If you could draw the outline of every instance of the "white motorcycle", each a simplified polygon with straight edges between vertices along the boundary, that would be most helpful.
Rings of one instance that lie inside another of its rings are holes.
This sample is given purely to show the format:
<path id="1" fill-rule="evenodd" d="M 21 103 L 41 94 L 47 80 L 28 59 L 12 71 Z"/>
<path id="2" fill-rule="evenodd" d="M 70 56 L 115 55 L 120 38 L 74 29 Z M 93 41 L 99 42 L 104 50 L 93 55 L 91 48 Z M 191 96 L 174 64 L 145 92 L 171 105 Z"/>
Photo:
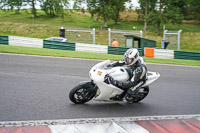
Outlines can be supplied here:
<path id="1" fill-rule="evenodd" d="M 70 91 L 69 96 L 70 99 L 73 103 L 78 104 L 82 104 L 87 102 L 91 100 L 92 99 L 96 101 L 115 101 L 114 97 L 118 96 L 123 93 L 123 90 L 117 87 L 112 85 L 109 80 L 108 75 L 112 77 L 113 77 L 114 80 L 122 81 L 126 81 L 129 79 L 129 75 L 126 69 L 127 68 L 123 66 L 121 67 L 111 67 L 113 68 L 106 67 L 112 62 L 109 60 L 105 60 L 93 66 L 89 72 L 89 76 L 91 79 L 91 81 L 85 81 L 81 82 Z M 132 96 L 130 100 L 130 97 L 125 97 L 126 101 L 130 103 L 136 103 L 142 100 L 148 95 L 149 91 L 149 85 L 159 78 L 160 74 L 156 72 L 149 72 L 148 70 L 147 75 L 147 79 L 144 83 L 140 84 L 140 83 L 135 87 L 134 87 L 137 93 L 133 96 Z"/>

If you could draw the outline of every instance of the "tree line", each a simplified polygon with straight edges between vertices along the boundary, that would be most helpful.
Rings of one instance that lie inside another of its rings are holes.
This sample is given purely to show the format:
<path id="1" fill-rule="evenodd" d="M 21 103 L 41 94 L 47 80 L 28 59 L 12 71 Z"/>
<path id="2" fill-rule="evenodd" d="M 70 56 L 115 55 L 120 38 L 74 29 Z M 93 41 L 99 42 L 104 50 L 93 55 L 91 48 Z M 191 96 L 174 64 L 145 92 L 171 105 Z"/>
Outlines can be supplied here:
<path id="1" fill-rule="evenodd" d="M 139 16 L 139 20 L 144 21 L 144 30 L 148 30 L 148 25 L 155 25 L 157 33 L 158 31 L 159 33 L 161 24 L 165 24 L 169 23 L 176 24 L 181 24 L 183 19 L 187 19 L 194 20 L 199 23 L 200 21 L 200 0 L 138 0 L 140 6 L 136 10 Z M 128 3 L 129 7 L 128 8 L 132 8 L 134 6 L 131 0 L 74 0 L 74 9 L 79 10 L 85 11 L 81 5 L 86 5 L 88 10 L 92 17 L 96 18 L 96 21 L 101 18 L 103 19 L 104 23 L 104 27 L 107 27 L 107 22 L 113 19 L 116 25 L 120 20 L 120 12 L 127 8 L 127 7 L 124 5 Z M 40 7 L 48 16 L 61 16 L 63 17 L 68 14 L 69 10 L 65 10 L 69 5 L 69 0 L 0 0 L 0 9 L 3 9 L 5 12 L 14 11 L 17 13 L 20 13 L 20 9 L 24 6 L 30 6 L 33 17 L 37 17 L 36 5 L 38 2 Z"/>
<path id="2" fill-rule="evenodd" d="M 144 22 L 144 30 L 146 30 L 148 29 L 148 25 L 146 24 L 152 24 L 156 25 L 156 31 L 159 32 L 161 23 L 164 24 L 168 23 L 177 24 L 181 24 L 183 19 L 188 20 L 197 20 L 195 21 L 199 23 L 200 21 L 200 0 L 139 0 L 140 5 L 140 9 L 137 10 L 137 11 L 139 15 L 139 19 L 143 20 Z"/>
<path id="3" fill-rule="evenodd" d="M 47 15 L 52 16 L 62 15 L 61 16 L 65 15 L 66 11 L 67 10 L 63 10 L 68 7 L 69 3 L 68 0 L 0 0 L 0 9 L 3 9 L 6 13 L 10 11 L 14 11 L 18 14 L 20 13 L 20 9 L 25 6 L 30 6 L 31 10 L 31 12 L 34 18 L 37 17 L 37 11 L 36 7 L 37 3 L 39 3 L 40 9 L 44 11 Z"/>

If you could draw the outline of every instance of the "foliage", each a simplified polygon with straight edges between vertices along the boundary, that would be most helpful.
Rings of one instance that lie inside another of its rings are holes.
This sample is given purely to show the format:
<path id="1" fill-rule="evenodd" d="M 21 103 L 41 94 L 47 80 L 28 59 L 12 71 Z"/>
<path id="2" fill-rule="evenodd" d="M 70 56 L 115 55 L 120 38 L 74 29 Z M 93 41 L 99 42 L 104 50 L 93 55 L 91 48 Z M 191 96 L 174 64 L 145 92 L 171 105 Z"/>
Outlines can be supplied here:
<path id="1" fill-rule="evenodd" d="M 99 16 L 103 17 L 104 23 L 104 27 L 107 27 L 107 23 L 108 19 L 112 17 L 114 11 L 112 7 L 112 3 L 111 0 L 87 0 L 87 3 L 88 9 L 92 16 L 94 16 L 96 13 L 98 17 Z"/>
<path id="2" fill-rule="evenodd" d="M 79 8 L 83 5 L 81 4 L 86 4 L 90 14 L 91 14 L 91 18 L 92 17 L 96 16 L 97 17 L 96 21 L 98 21 L 99 18 L 102 17 L 104 21 L 104 27 L 107 27 L 107 21 L 111 19 L 112 19 L 116 22 L 114 23 L 117 24 L 119 20 L 120 16 L 120 11 L 126 10 L 125 9 L 125 4 L 126 2 L 131 3 L 131 0 L 76 0 L 74 8 L 77 9 L 81 9 Z"/>
<path id="3" fill-rule="evenodd" d="M 34 18 L 37 17 L 36 3 L 38 0 L 24 0 L 25 3 L 28 3 L 26 4 L 31 6 L 31 13 L 32 13 Z"/>
<path id="4" fill-rule="evenodd" d="M 20 10 L 20 9 L 23 3 L 23 0 L 0 0 L 1 5 L 0 3 L 0 9 L 4 9 L 9 10 L 7 9 L 14 10 L 12 9 L 17 8 L 17 10 L 15 10 L 18 15 Z"/>
<path id="5" fill-rule="evenodd" d="M 181 24 L 182 21 L 184 17 L 183 18 L 183 14 L 181 8 L 184 5 L 180 5 L 181 1 L 182 0 L 159 0 L 159 2 L 156 0 L 148 1 L 148 13 L 146 17 L 144 14 L 146 6 L 145 3 L 146 0 L 140 0 L 141 8 L 138 12 L 140 14 L 140 18 L 147 19 L 148 23 L 154 24 L 157 25 L 156 31 L 159 32 L 160 32 L 160 27 L 161 23 L 165 24 L 168 23 L 177 24 Z"/>
<path id="6" fill-rule="evenodd" d="M 198 23 L 200 23 L 200 0 L 190 0 L 189 3 L 190 1 L 189 5 L 190 3 L 189 7 L 192 13 L 194 19 L 197 20 Z"/>
<path id="7" fill-rule="evenodd" d="M 63 17 L 64 13 L 64 9 L 67 5 L 68 4 L 68 0 L 39 0 L 41 5 L 40 5 L 42 10 L 48 15 L 53 16 L 51 17 L 58 15 L 62 15 Z"/>
<path id="8" fill-rule="evenodd" d="M 117 24 L 119 20 L 120 16 L 120 12 L 125 10 L 125 3 L 131 3 L 131 0 L 112 0 L 112 4 L 113 12 L 114 12 L 112 18 L 115 22 L 115 24 Z M 130 7 L 132 6 L 131 4 Z"/>
<path id="9" fill-rule="evenodd" d="M 137 8 L 136 10 L 139 16 L 139 19 L 142 20 L 144 19 L 145 9 L 146 7 L 145 2 L 147 1 L 148 11 L 152 11 L 155 10 L 156 6 L 156 4 L 157 0 L 140 0 L 137 2 L 140 4 L 140 8 Z"/>
<path id="10" fill-rule="evenodd" d="M 14 10 L 17 13 L 19 13 L 22 6 L 25 6 L 30 5 L 31 7 L 31 13 L 32 13 L 34 18 L 37 17 L 36 3 L 39 2 L 40 4 L 41 9 L 48 15 L 50 16 L 54 16 L 59 15 L 57 16 L 62 16 L 63 19 L 65 15 L 69 13 L 67 12 L 65 12 L 64 9 L 67 8 L 68 4 L 68 0 L 0 0 L 0 9 L 4 9 L 5 11 L 9 10 L 13 11 Z M 16 10 L 13 9 L 18 9 Z"/>

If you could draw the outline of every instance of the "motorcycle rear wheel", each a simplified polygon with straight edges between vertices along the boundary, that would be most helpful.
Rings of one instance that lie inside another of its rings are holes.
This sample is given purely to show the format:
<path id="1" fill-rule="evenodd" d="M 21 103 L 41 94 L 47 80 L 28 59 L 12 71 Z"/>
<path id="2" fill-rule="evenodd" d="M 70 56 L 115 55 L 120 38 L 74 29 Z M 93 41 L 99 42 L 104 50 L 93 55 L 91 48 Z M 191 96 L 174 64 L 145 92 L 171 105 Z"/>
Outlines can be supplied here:
<path id="1" fill-rule="evenodd" d="M 137 103 L 144 99 L 148 94 L 149 92 L 149 86 L 147 86 L 140 88 L 140 89 L 136 96 L 127 97 L 126 95 L 126 98 L 127 102 L 130 103 Z"/>
<path id="2" fill-rule="evenodd" d="M 78 85 L 72 89 L 69 94 L 69 97 L 72 102 L 76 104 L 83 104 L 91 100 L 95 95 L 95 93 L 93 94 L 90 93 L 87 88 L 83 88 L 82 86 Z"/>

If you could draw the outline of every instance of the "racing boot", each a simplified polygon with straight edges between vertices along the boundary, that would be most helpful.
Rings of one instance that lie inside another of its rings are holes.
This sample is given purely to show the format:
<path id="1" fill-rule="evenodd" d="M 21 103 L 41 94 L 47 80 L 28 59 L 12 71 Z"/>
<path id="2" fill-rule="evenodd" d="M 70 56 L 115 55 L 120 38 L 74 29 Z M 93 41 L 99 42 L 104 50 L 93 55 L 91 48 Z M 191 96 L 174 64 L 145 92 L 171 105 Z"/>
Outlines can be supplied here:
<path id="1" fill-rule="evenodd" d="M 126 99 L 128 103 L 133 103 L 137 102 L 139 97 L 138 96 L 138 92 L 134 90 L 128 89 L 127 93 L 125 97 L 125 99 Z"/>
<path id="2" fill-rule="evenodd" d="M 110 99 L 110 100 L 117 101 L 123 101 L 123 97 L 120 96 L 122 95 L 117 95 L 111 98 Z"/>
<path id="3" fill-rule="evenodd" d="M 123 99 L 125 96 L 127 92 L 127 90 L 123 90 L 125 91 L 121 94 L 119 95 L 117 95 L 111 98 L 111 100 L 116 101 L 123 101 Z"/>

